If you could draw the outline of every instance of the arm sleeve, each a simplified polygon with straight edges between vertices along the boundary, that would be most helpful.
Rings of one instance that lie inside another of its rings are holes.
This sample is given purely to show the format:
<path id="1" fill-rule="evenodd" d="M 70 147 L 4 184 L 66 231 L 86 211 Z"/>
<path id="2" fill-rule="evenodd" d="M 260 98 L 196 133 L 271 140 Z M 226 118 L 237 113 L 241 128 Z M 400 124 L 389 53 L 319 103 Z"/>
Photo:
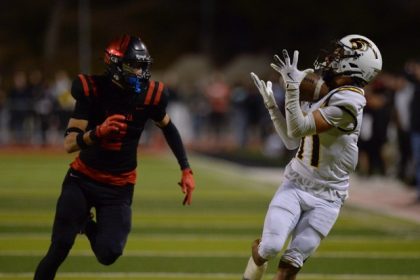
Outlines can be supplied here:
<path id="1" fill-rule="evenodd" d="M 170 121 L 166 126 L 161 128 L 167 143 L 171 149 L 177 160 L 181 168 L 181 170 L 183 170 L 190 167 L 189 164 L 182 140 L 178 131 L 178 130 L 174 124 Z"/>
<path id="2" fill-rule="evenodd" d="M 89 119 L 89 106 L 90 108 L 89 102 L 87 98 L 84 93 L 82 84 L 79 78 L 77 78 L 73 81 L 71 89 L 71 94 L 76 101 L 75 107 L 71 116 L 72 118 L 79 119 L 85 119 L 85 120 Z"/>
<path id="3" fill-rule="evenodd" d="M 287 131 L 287 126 L 286 121 L 283 115 L 277 107 L 274 108 L 269 110 L 269 112 L 271 119 L 272 120 L 276 131 L 282 140 L 284 144 L 287 149 L 292 150 L 297 149 L 300 143 L 300 139 L 289 137 Z"/>
<path id="4" fill-rule="evenodd" d="M 316 126 L 315 121 L 312 114 L 304 115 L 300 106 L 299 97 L 299 89 L 294 87 L 286 89 L 286 119 L 288 136 L 292 138 L 300 138 L 307 135 L 312 135 L 316 133 Z"/>

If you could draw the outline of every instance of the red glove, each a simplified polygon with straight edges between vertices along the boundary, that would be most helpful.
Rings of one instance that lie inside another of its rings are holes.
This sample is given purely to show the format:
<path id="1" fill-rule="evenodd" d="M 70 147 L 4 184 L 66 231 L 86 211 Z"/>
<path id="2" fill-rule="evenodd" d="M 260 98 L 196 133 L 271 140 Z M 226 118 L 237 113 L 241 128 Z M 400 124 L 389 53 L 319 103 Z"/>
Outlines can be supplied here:
<path id="1" fill-rule="evenodd" d="M 126 117 L 123 115 L 119 114 L 115 114 L 110 116 L 109 116 L 102 124 L 97 126 L 95 132 L 97 138 L 99 139 L 106 138 L 113 135 L 118 135 L 125 132 L 127 129 Z"/>
<path id="2" fill-rule="evenodd" d="M 192 170 L 189 168 L 185 168 L 187 169 L 182 170 L 182 175 L 181 182 L 178 183 L 181 187 L 183 193 L 186 194 L 184 199 L 183 201 L 183 205 L 187 204 L 190 205 L 192 200 L 192 192 L 193 192 L 195 188 L 195 184 Z"/>

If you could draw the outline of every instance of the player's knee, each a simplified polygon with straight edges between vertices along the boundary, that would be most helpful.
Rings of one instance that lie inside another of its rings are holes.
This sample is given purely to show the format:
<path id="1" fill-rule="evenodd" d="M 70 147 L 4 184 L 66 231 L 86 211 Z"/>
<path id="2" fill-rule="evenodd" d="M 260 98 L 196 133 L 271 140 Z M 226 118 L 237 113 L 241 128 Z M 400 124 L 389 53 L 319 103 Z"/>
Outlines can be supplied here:
<path id="1" fill-rule="evenodd" d="M 275 258 L 277 255 L 281 250 L 284 244 L 284 238 L 283 238 L 279 236 L 271 236 L 268 238 L 264 237 L 263 241 L 260 244 L 258 252 L 261 257 L 268 260 Z"/>
<path id="2" fill-rule="evenodd" d="M 119 256 L 109 255 L 107 256 L 97 256 L 97 258 L 98 262 L 102 264 L 103 265 L 107 266 L 111 265 L 117 260 Z"/>
<path id="3" fill-rule="evenodd" d="M 97 259 L 101 264 L 106 265 L 110 265 L 114 263 L 122 254 L 123 250 L 123 248 L 117 244 L 113 243 L 97 242 L 95 248 L 94 252 Z"/>
<path id="4" fill-rule="evenodd" d="M 99 263 L 100 263 L 107 266 L 113 264 L 122 254 L 122 252 L 116 252 L 107 248 L 103 248 L 105 249 L 97 250 L 95 253 L 97 259 Z"/>
<path id="5" fill-rule="evenodd" d="M 261 241 L 260 239 L 256 239 L 252 244 L 252 257 L 254 261 L 254 263 L 258 266 L 262 266 L 267 260 L 261 257 L 258 252 L 259 246 L 259 245 Z"/>

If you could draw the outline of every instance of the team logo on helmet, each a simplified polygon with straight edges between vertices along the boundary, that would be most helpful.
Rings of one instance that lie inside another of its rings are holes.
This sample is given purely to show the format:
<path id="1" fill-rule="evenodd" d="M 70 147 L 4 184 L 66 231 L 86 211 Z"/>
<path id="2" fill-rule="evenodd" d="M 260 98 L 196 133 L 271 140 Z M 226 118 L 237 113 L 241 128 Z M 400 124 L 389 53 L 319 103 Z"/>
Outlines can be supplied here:
<path id="1" fill-rule="evenodd" d="M 358 50 L 364 52 L 368 51 L 370 48 L 374 54 L 376 59 L 378 59 L 379 56 L 377 51 L 376 48 L 373 47 L 371 43 L 367 41 L 362 38 L 355 38 L 349 40 L 351 44 L 353 50 Z"/>

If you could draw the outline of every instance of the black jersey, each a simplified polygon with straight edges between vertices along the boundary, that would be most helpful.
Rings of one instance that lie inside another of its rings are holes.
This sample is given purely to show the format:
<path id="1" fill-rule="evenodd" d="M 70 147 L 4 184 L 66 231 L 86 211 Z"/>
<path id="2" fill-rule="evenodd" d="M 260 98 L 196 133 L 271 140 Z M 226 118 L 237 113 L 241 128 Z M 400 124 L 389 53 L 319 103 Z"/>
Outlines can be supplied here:
<path id="1" fill-rule="evenodd" d="M 107 139 L 101 139 L 99 143 L 88 147 L 80 151 L 78 158 L 71 164 L 72 168 L 89 176 L 99 180 L 109 181 L 110 177 L 120 177 L 124 183 L 124 177 L 130 176 L 135 178 L 135 171 L 137 164 L 137 148 L 141 135 L 146 123 L 150 119 L 157 122 L 162 120 L 166 114 L 166 108 L 168 99 L 166 90 L 163 83 L 155 81 L 149 81 L 148 86 L 143 93 L 137 94 L 126 91 L 111 81 L 107 76 L 103 75 L 90 76 L 88 75 L 79 75 L 73 82 L 71 92 L 76 101 L 75 109 L 71 118 L 87 120 L 88 124 L 87 130 L 95 129 L 96 126 L 102 124 L 107 117 L 114 114 L 121 114 L 127 117 L 127 132 L 117 138 Z M 127 182 L 133 183 L 133 179 Z"/>

